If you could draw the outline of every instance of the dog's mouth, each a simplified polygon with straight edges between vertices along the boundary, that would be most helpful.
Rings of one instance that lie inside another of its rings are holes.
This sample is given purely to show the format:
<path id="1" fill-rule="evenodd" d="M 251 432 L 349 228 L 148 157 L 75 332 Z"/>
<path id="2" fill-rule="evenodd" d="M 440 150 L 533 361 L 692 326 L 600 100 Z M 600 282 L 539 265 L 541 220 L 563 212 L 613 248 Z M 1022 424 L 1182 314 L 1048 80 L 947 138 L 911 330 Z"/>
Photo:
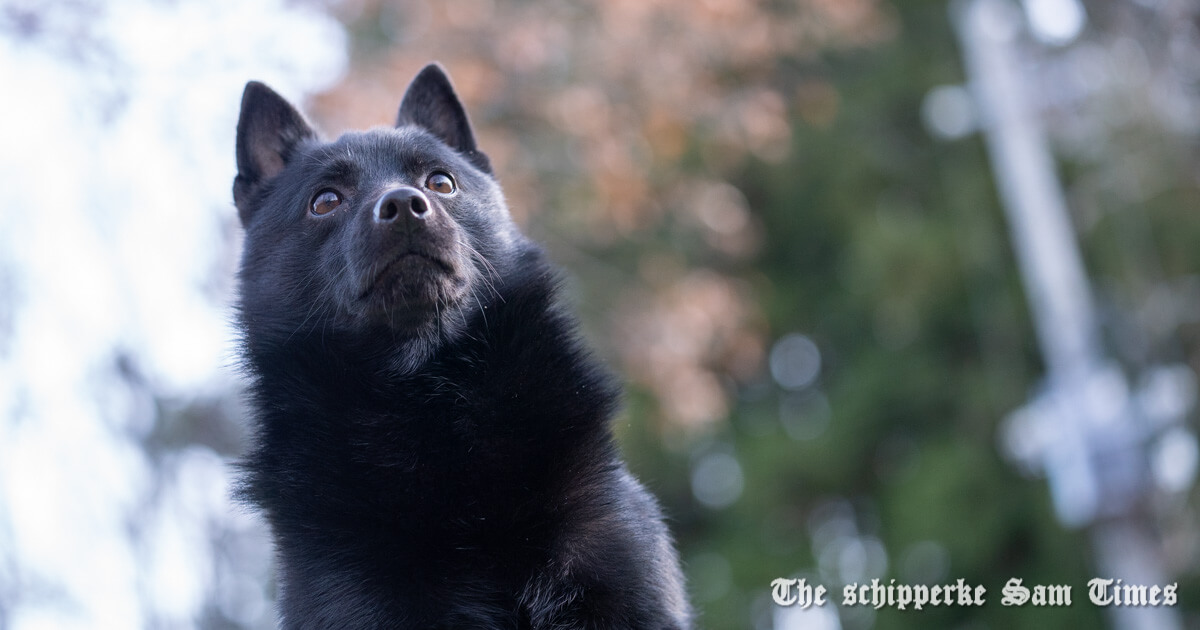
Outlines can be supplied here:
<path id="1" fill-rule="evenodd" d="M 420 297 L 421 294 L 436 294 L 440 283 L 447 282 L 457 276 L 456 266 L 444 258 L 428 252 L 416 250 L 408 250 L 394 255 L 374 273 L 369 282 L 358 298 L 365 301 L 381 291 L 388 293 L 399 293 L 408 299 Z"/>

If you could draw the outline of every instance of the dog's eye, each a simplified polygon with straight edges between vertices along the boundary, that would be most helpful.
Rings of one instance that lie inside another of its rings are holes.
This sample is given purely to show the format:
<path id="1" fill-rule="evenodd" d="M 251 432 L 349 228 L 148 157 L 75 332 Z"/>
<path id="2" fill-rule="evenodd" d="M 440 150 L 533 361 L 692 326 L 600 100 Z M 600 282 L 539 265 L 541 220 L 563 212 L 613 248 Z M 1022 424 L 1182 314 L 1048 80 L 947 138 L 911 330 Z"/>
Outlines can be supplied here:
<path id="1" fill-rule="evenodd" d="M 456 185 L 454 179 L 448 174 L 439 171 L 431 174 L 427 179 L 425 183 L 426 188 L 441 194 L 450 194 L 456 191 Z"/>
<path id="2" fill-rule="evenodd" d="M 336 191 L 331 189 L 324 189 L 315 195 L 311 203 L 310 210 L 315 215 L 325 215 L 337 208 L 343 201 L 342 195 Z"/>

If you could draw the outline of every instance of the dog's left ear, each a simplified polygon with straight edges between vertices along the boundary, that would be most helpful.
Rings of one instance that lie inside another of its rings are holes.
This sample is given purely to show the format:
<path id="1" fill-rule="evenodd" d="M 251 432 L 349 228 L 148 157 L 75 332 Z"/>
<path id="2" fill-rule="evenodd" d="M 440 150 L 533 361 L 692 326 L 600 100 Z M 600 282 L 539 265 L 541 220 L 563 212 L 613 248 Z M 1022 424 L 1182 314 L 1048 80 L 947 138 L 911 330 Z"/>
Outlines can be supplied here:
<path id="1" fill-rule="evenodd" d="M 486 155 L 478 150 L 472 128 L 464 108 L 443 68 L 438 63 L 431 63 L 418 73 L 409 86 L 402 100 L 396 126 L 416 125 L 428 130 L 452 148 L 458 151 L 478 168 L 488 173 L 492 173 L 490 162 Z"/>
<path id="2" fill-rule="evenodd" d="M 249 220 L 252 209 L 251 198 L 255 191 L 282 172 L 298 145 L 317 136 L 300 113 L 281 96 L 260 82 L 252 81 L 245 86 L 237 128 L 236 145 L 237 174 L 233 189 L 234 200 L 244 225 Z"/>

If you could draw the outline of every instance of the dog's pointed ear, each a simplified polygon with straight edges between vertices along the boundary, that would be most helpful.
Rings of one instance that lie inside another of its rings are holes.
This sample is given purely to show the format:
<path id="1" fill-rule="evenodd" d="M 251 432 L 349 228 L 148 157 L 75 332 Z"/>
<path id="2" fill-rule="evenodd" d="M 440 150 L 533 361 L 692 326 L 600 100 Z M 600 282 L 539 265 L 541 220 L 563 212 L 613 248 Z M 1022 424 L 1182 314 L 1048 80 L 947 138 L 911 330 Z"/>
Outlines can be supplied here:
<path id="1" fill-rule="evenodd" d="M 452 148 L 460 152 L 477 167 L 487 173 L 492 174 L 490 162 L 485 154 L 478 150 L 472 128 L 464 108 L 443 68 L 438 63 L 431 63 L 421 70 L 408 87 L 400 105 L 396 126 L 416 125 L 428 130 Z"/>
<path id="2" fill-rule="evenodd" d="M 248 218 L 250 197 L 257 187 L 276 176 L 282 171 L 295 148 L 303 140 L 315 137 L 315 133 L 299 112 L 282 97 L 262 83 L 251 81 L 245 86 L 237 128 L 236 155 L 238 172 L 233 187 L 234 200 L 244 224 Z"/>

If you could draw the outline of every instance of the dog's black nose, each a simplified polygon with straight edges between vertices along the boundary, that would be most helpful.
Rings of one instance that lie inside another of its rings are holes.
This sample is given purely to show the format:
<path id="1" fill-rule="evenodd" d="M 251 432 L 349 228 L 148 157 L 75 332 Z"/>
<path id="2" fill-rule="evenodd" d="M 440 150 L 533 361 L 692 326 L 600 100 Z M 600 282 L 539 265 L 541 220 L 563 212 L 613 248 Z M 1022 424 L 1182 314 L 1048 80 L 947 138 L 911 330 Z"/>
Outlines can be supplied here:
<path id="1" fill-rule="evenodd" d="M 381 224 L 393 223 L 397 221 L 409 221 L 414 220 L 423 221 L 432 213 L 427 199 L 421 191 L 413 187 L 405 186 L 388 191 L 379 199 L 374 208 L 374 220 Z"/>

